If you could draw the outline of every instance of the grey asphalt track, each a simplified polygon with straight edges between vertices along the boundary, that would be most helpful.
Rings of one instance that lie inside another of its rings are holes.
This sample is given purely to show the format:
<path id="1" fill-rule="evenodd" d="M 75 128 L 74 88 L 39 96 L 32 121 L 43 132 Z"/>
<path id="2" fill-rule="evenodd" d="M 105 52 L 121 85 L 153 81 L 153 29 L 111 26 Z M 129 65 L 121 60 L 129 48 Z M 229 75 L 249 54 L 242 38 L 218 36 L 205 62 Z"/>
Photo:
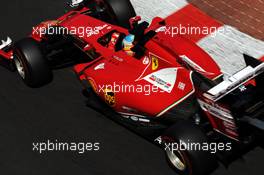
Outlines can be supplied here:
<path id="1" fill-rule="evenodd" d="M 31 89 L 25 86 L 15 73 L 11 73 L 4 68 L 0 67 L 0 175 L 97 175 L 142 175 L 146 174 L 155 175 L 174 175 L 174 173 L 167 165 L 162 150 L 101 115 L 85 106 L 85 98 L 81 94 L 81 87 L 75 76 L 70 69 L 60 70 L 55 71 L 55 75 L 53 83 L 45 87 L 38 89 Z M 0 10 L 0 35 L 3 40 L 5 36 L 9 35 L 15 40 L 26 36 L 32 28 L 35 25 L 42 21 L 55 18 L 64 13 L 65 1 L 61 0 L 47 0 L 43 1 L 29 0 L 10 0 L 8 1 L 1 1 Z M 32 151 L 32 142 L 38 142 L 47 141 L 48 139 L 66 142 L 100 142 L 100 152 L 90 152 L 80 155 L 76 153 L 66 152 L 57 152 L 41 154 Z M 233 163 L 227 170 L 221 166 L 213 175 L 246 175 L 251 174 L 258 175 L 262 174 L 263 151 L 259 148 L 247 154 L 244 158 Z M 151 3 L 151 0 L 146 1 Z"/>

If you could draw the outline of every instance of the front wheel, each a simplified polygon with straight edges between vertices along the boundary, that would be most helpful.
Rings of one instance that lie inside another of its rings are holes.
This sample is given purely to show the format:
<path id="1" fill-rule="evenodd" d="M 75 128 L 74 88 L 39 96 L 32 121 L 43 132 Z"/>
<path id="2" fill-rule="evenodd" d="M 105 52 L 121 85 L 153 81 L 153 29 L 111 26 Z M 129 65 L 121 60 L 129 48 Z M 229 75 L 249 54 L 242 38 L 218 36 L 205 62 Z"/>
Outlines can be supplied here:
<path id="1" fill-rule="evenodd" d="M 38 42 L 31 38 L 25 38 L 25 39 L 18 41 L 14 46 L 14 62 L 17 69 L 18 73 L 22 79 L 25 83 L 27 85 L 31 87 L 40 87 L 50 82 L 51 82 L 53 75 L 51 70 L 48 65 L 47 61 L 44 55 L 40 45 Z"/>
<path id="2" fill-rule="evenodd" d="M 184 146 L 180 144 L 194 144 L 196 145 L 201 144 L 208 143 L 206 136 L 196 125 L 190 122 L 186 121 L 180 121 L 167 130 L 162 137 L 163 141 L 166 146 L 165 151 L 166 157 L 171 167 L 175 170 L 177 174 L 182 175 L 205 175 L 209 174 L 216 169 L 218 165 L 215 156 L 208 151 L 204 150 L 192 150 L 184 145 Z"/>
<path id="3" fill-rule="evenodd" d="M 103 12 L 103 14 L 101 17 L 104 21 L 121 26 L 121 27 L 130 28 L 130 23 L 129 21 L 131 18 L 136 16 L 136 12 L 135 12 L 134 8 L 131 3 L 130 0 L 93 0 L 96 4 L 96 11 L 99 13 Z"/>

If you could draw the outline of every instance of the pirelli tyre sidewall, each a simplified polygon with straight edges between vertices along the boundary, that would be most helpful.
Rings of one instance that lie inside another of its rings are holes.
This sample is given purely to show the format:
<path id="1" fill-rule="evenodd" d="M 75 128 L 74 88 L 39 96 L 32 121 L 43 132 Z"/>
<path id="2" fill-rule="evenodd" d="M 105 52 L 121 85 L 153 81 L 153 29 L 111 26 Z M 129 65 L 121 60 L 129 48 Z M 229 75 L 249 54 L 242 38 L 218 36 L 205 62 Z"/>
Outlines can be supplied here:
<path id="1" fill-rule="evenodd" d="M 25 83 L 27 85 L 34 88 L 40 87 L 45 85 L 52 81 L 53 76 L 51 70 L 48 65 L 47 61 L 44 55 L 40 45 L 38 42 L 31 38 L 25 38 L 15 43 L 14 48 L 14 62 L 16 66 L 18 72 L 20 76 Z"/>
<path id="2" fill-rule="evenodd" d="M 177 144 L 179 145 L 181 141 L 187 143 L 208 143 L 206 136 L 196 125 L 191 123 L 192 122 L 182 120 L 178 122 L 166 131 L 165 132 L 162 137 L 162 142 L 166 145 L 171 144 L 170 148 L 165 146 L 165 153 L 167 160 L 169 164 L 178 174 L 183 175 L 207 175 L 213 172 L 217 168 L 218 164 L 215 156 L 209 152 L 200 150 L 201 151 L 187 150 L 182 150 L 172 151 L 172 144 Z"/>

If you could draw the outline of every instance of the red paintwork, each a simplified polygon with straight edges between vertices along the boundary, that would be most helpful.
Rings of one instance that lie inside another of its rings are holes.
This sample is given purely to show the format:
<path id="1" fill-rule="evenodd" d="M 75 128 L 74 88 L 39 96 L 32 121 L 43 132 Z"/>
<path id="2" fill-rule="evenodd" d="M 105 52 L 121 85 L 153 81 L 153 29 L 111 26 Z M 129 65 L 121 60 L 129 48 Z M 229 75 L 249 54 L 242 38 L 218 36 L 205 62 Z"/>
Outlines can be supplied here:
<path id="1" fill-rule="evenodd" d="M 177 78 L 173 85 L 166 82 L 168 86 L 173 86 L 171 93 L 166 92 L 152 93 L 148 95 L 144 93 L 131 93 L 127 92 L 119 93 L 115 93 L 113 100 L 115 103 L 111 106 L 118 112 L 129 112 L 123 108 L 126 107 L 132 108 L 137 114 L 143 114 L 152 117 L 160 116 L 177 104 L 181 102 L 187 97 L 194 92 L 194 89 L 191 77 L 192 70 L 186 68 L 182 63 L 180 55 L 184 55 L 199 66 L 206 71 L 202 73 L 208 78 L 213 79 L 218 77 L 222 74 L 218 66 L 209 55 L 193 42 L 184 36 L 176 36 L 172 38 L 164 33 L 159 33 L 151 40 L 145 46 L 147 50 L 145 56 L 140 59 L 137 59 L 128 55 L 122 51 L 115 52 L 111 49 L 104 47 L 97 42 L 98 38 L 111 31 L 114 30 L 128 34 L 128 30 L 114 25 L 107 24 L 104 22 L 80 13 L 88 9 L 84 8 L 77 11 L 71 11 L 54 21 L 49 21 L 42 23 L 36 27 L 44 27 L 50 25 L 55 25 L 67 28 L 77 27 L 89 27 L 94 28 L 100 26 L 105 26 L 99 33 L 93 34 L 90 36 L 82 36 L 79 32 L 76 37 L 87 43 L 90 47 L 94 47 L 101 55 L 101 57 L 94 61 L 74 66 L 74 70 L 78 75 L 81 80 L 86 80 L 92 83 L 95 90 L 101 98 L 105 100 L 105 92 L 101 91 L 100 87 L 107 85 L 113 85 L 114 82 L 120 85 L 125 85 L 125 84 L 137 86 L 148 86 L 153 85 L 142 78 L 152 73 L 162 70 L 162 69 L 173 68 L 177 69 Z M 150 29 L 154 30 L 159 28 L 161 26 L 157 23 L 163 19 L 155 18 L 152 23 Z M 37 33 L 32 32 L 31 37 L 38 41 L 46 40 Z M 158 59 L 158 65 L 153 71 L 152 64 L 152 54 Z M 105 64 L 103 68 L 95 70 L 95 67 L 103 63 Z M 150 60 L 149 64 L 144 64 L 144 59 L 146 56 Z M 168 17 L 168 25 L 172 25 L 172 17 Z M 197 40 L 198 38 L 193 39 Z"/>
<path id="2" fill-rule="evenodd" d="M 10 51 L 7 53 L 1 50 L 0 51 L 0 57 L 3 57 L 4 59 L 11 60 L 12 59 L 13 51 Z"/>
<path id="3" fill-rule="evenodd" d="M 153 93 L 149 95 L 145 95 L 144 93 L 128 93 L 130 92 L 115 93 L 115 104 L 111 106 L 118 112 L 128 112 L 122 108 L 124 107 L 128 107 L 136 110 L 138 114 L 144 114 L 150 116 L 156 116 L 173 104 L 190 94 L 194 91 L 190 76 L 192 71 L 187 69 L 177 62 L 179 59 L 178 55 L 186 55 L 201 67 L 212 74 L 208 75 L 206 74 L 207 77 L 213 79 L 222 74 L 218 66 L 209 55 L 191 41 L 183 37 L 179 36 L 171 38 L 167 35 L 161 33 L 157 34 L 155 38 L 146 44 L 147 51 L 145 56 L 147 56 L 151 61 L 151 54 L 155 54 L 158 59 L 159 65 L 157 69 L 153 71 L 151 62 L 147 65 L 143 64 L 144 56 L 139 60 L 133 57 L 128 56 L 122 51 L 116 52 L 99 44 L 96 40 L 105 34 L 115 29 L 116 30 L 128 34 L 128 30 L 112 25 L 108 24 L 99 34 L 95 34 L 91 36 L 77 36 L 92 46 L 103 56 L 91 63 L 76 65 L 74 69 L 76 73 L 83 72 L 79 79 L 83 80 L 85 79 L 93 80 L 93 84 L 98 88 L 98 94 L 102 99 L 106 99 L 105 94 L 100 87 L 117 84 L 121 85 L 150 86 L 151 84 L 143 79 L 136 82 L 137 79 L 142 78 L 154 72 L 156 72 L 165 68 L 176 68 L 178 69 L 176 82 L 171 93 Z M 90 27 L 104 26 L 106 23 L 85 15 L 77 14 L 65 20 L 67 15 L 61 18 L 60 25 L 67 28 L 83 26 Z M 95 67 L 103 63 L 105 64 L 104 69 L 95 70 Z M 178 86 L 180 83 L 185 84 L 184 90 L 179 89 Z M 156 24 L 152 24 L 152 26 L 159 26 Z M 86 68 L 84 72 L 82 68 Z"/>
<path id="4" fill-rule="evenodd" d="M 220 116 L 220 117 L 215 115 L 211 113 L 207 110 L 204 110 L 204 112 L 209 120 L 211 124 L 213 129 L 218 132 L 231 138 L 237 141 L 240 139 L 239 136 L 237 122 L 235 118 L 226 120 L 227 119 L 222 119 L 225 118 Z M 203 93 L 204 92 L 196 92 L 197 94 L 197 98 L 202 101 L 213 106 L 218 106 L 216 107 L 221 108 L 224 110 L 229 111 L 232 116 L 232 114 L 229 105 L 224 104 L 217 102 L 212 101 L 204 96 Z"/>
<path id="5" fill-rule="evenodd" d="M 197 99 L 216 106 L 228 111 L 229 106 L 225 104 L 215 104 L 204 96 L 204 94 L 195 88 L 191 79 L 192 74 L 194 67 L 190 68 L 186 61 L 182 56 L 186 57 L 198 67 L 197 71 L 209 79 L 214 80 L 222 75 L 220 69 L 214 60 L 203 50 L 194 43 L 205 37 L 207 34 L 197 34 L 175 35 L 172 37 L 168 31 L 172 27 L 179 27 L 180 24 L 186 27 L 214 28 L 217 29 L 223 25 L 221 23 L 213 19 L 192 5 L 188 5 L 167 18 L 163 19 L 158 17 L 154 18 L 147 31 L 161 29 L 164 19 L 166 23 L 166 31 L 157 33 L 155 37 L 148 42 L 145 46 L 147 51 L 143 57 L 139 59 L 129 56 L 123 51 L 114 52 L 113 47 L 107 48 L 98 43 L 97 40 L 109 32 L 115 30 L 127 34 L 129 30 L 103 22 L 87 15 L 81 14 L 89 9 L 84 8 L 74 11 L 70 11 L 56 20 L 43 22 L 34 28 L 45 28 L 49 26 L 59 26 L 70 29 L 71 28 L 88 27 L 93 29 L 99 26 L 104 27 L 97 33 L 93 33 L 89 36 L 83 35 L 79 32 L 75 37 L 87 44 L 87 47 L 82 48 L 84 52 L 94 47 L 101 56 L 95 60 L 87 60 L 87 63 L 78 64 L 74 66 L 74 70 L 82 82 L 87 80 L 101 99 L 106 101 L 115 111 L 120 112 L 147 116 L 150 117 L 160 117 L 172 108 L 184 101 L 186 98 L 195 93 Z M 117 92 L 111 95 L 106 96 L 107 90 L 106 86 L 115 84 L 122 85 L 142 86 L 149 87 L 154 86 L 143 78 L 151 74 L 156 73 L 168 68 L 174 68 L 178 71 L 166 75 L 166 77 L 173 77 L 172 74 L 176 75 L 176 80 L 172 83 L 165 80 L 166 86 L 173 87 L 171 92 L 154 92 L 149 94 L 146 92 Z M 207 111 L 204 111 L 213 128 L 217 131 L 235 140 L 239 140 L 239 136 L 236 127 L 236 123 L 235 119 L 229 123 L 211 114 Z M 30 36 L 38 42 L 45 41 L 46 38 L 33 30 Z M 7 53 L 0 49 L 0 56 L 8 60 L 12 61 L 13 50 Z M 244 85 L 250 84 L 256 85 L 256 81 L 252 80 Z M 138 20 L 140 18 L 133 18 L 131 22 Z M 153 67 L 154 62 L 159 64 Z M 260 59 L 264 62 L 264 56 Z M 111 105 L 108 100 L 112 100 Z M 153 56 L 156 58 L 152 61 Z"/>

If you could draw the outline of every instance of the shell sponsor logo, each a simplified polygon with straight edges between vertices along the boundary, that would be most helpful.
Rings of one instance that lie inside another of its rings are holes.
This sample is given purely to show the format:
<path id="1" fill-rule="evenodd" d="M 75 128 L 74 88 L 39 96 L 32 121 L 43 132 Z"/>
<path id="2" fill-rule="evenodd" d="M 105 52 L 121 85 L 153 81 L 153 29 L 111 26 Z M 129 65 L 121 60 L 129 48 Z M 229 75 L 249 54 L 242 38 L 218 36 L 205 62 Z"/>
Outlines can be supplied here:
<path id="1" fill-rule="evenodd" d="M 104 91 L 105 102 L 110 106 L 112 107 L 115 106 L 116 102 L 116 99 L 115 94 L 111 89 L 107 89 L 107 87 Z"/>

